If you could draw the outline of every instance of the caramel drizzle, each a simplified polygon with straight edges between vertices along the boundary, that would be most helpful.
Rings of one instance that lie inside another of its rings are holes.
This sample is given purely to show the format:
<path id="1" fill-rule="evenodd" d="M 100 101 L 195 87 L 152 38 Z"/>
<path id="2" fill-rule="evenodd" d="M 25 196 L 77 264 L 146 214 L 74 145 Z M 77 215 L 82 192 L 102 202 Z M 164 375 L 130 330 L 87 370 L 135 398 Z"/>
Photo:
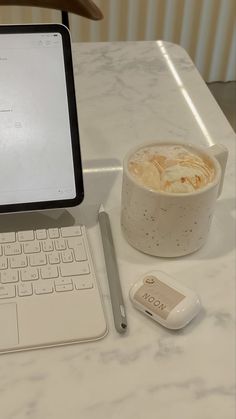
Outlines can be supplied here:
<path id="1" fill-rule="evenodd" d="M 157 155 L 147 159 L 158 171 L 161 176 L 167 167 L 170 167 L 174 165 L 178 165 L 183 167 L 187 167 L 199 169 L 203 172 L 202 175 L 195 175 L 193 180 L 187 176 L 184 176 L 180 178 L 181 183 L 186 183 L 191 185 L 195 190 L 198 189 L 203 185 L 209 182 L 213 179 L 214 175 L 214 171 L 209 169 L 207 165 L 203 165 L 202 161 L 196 157 L 194 159 L 188 156 L 180 158 L 176 158 L 171 161 L 172 164 L 168 164 L 169 160 L 165 156 L 161 155 Z M 130 162 L 133 170 L 134 174 L 138 175 L 139 170 L 138 169 L 139 165 L 138 162 Z M 166 181 L 164 184 L 164 188 L 171 187 L 172 183 L 171 181 Z"/>

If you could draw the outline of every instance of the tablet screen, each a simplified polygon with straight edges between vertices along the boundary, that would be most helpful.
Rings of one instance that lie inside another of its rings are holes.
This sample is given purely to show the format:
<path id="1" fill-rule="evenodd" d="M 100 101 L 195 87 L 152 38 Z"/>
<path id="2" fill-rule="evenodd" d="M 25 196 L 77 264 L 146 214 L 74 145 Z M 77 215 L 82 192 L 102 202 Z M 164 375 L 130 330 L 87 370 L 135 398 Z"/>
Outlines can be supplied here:
<path id="1" fill-rule="evenodd" d="M 33 204 L 40 203 L 39 208 L 63 206 L 63 202 L 68 201 L 72 204 L 77 195 L 75 170 L 73 149 L 73 129 L 78 130 L 78 125 L 70 126 L 72 122 L 68 100 L 76 100 L 68 96 L 68 92 L 62 32 L 42 32 L 32 33 L 0 33 L 0 206 L 24 205 L 31 204 L 31 208 L 35 208 L 39 206 Z M 78 132 L 76 132 L 74 140 L 78 142 Z"/>

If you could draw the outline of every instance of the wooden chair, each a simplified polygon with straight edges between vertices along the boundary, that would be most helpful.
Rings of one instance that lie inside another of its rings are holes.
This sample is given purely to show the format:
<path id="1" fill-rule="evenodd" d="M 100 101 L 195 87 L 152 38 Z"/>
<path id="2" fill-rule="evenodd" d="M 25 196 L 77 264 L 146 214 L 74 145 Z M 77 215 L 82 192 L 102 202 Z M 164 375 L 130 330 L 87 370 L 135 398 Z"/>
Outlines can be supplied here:
<path id="1" fill-rule="evenodd" d="M 0 5 L 4 5 L 11 6 L 9 5 L 23 6 L 27 6 L 44 8 L 48 8 L 52 9 L 61 10 L 62 16 L 62 23 L 69 28 L 69 21 L 68 12 L 73 13 L 84 17 L 91 20 L 99 20 L 103 19 L 103 15 L 100 10 L 92 0 L 0 0 Z"/>

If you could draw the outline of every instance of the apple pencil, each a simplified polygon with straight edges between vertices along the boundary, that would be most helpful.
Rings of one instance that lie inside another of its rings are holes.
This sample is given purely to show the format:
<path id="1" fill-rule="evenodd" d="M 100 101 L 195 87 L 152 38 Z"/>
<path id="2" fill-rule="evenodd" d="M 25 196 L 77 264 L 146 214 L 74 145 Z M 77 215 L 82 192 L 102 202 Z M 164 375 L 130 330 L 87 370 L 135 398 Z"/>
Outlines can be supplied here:
<path id="1" fill-rule="evenodd" d="M 103 246 L 107 274 L 110 292 L 114 321 L 116 330 L 120 333 L 126 332 L 127 326 L 127 322 L 120 280 L 117 263 L 111 229 L 109 217 L 102 205 L 99 210 L 98 217 L 100 227 Z"/>

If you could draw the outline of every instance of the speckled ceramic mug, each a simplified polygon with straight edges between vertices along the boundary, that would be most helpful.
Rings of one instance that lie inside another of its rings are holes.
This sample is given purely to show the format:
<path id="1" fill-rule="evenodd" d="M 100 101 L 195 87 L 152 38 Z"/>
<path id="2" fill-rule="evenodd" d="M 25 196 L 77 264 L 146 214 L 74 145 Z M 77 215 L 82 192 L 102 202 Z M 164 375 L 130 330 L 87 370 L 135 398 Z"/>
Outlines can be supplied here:
<path id="1" fill-rule="evenodd" d="M 143 144 L 128 152 L 124 160 L 123 169 L 123 178 L 121 212 L 121 224 L 124 235 L 128 242 L 135 248 L 145 253 L 156 256 L 165 257 L 176 257 L 185 255 L 193 252 L 197 250 L 206 242 L 217 198 L 221 192 L 228 151 L 223 145 L 216 145 L 209 147 L 199 147 L 179 141 L 173 142 L 163 141 L 149 144 Z M 215 169 L 215 175 L 213 181 L 203 188 L 189 193 L 173 193 L 157 191 L 152 190 L 145 186 L 139 184 L 129 171 L 128 164 L 132 156 L 140 149 L 158 145 L 181 145 L 196 154 L 201 155 L 209 160 Z"/>

